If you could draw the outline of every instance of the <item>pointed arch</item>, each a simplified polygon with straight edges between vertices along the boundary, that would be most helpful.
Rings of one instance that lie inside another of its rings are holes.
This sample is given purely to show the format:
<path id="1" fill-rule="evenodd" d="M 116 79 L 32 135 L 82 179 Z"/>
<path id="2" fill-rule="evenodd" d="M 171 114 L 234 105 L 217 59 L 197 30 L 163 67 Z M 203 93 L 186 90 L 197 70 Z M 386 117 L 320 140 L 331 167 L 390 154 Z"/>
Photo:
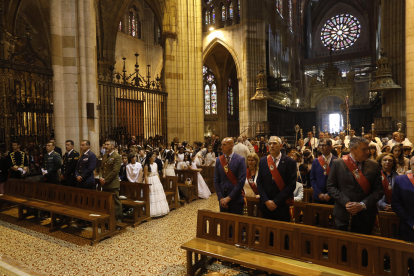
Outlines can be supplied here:
<path id="1" fill-rule="evenodd" d="M 241 79 L 242 74 L 241 73 L 241 69 L 239 59 L 237 56 L 236 52 L 227 44 L 222 40 L 219 38 L 215 38 L 208 44 L 203 53 L 203 64 L 205 63 L 206 59 L 212 50 L 213 50 L 217 43 L 220 44 L 228 50 L 232 57 L 236 66 L 237 76 L 238 79 Z"/>

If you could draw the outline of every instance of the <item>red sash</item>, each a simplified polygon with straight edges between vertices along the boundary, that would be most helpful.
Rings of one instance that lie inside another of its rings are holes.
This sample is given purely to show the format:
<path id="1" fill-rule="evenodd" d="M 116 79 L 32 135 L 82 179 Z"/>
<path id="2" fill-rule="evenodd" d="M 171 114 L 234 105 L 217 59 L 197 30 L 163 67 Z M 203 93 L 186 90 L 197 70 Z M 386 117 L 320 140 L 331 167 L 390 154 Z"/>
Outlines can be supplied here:
<path id="1" fill-rule="evenodd" d="M 350 155 L 346 155 L 342 157 L 343 160 L 354 177 L 355 179 L 361 187 L 366 195 L 368 195 L 370 192 L 370 185 L 367 179 L 363 174 L 358 168 L 355 162 L 348 156 Z"/>
<path id="2" fill-rule="evenodd" d="M 407 176 L 413 185 L 414 185 L 414 178 L 412 173 L 408 174 L 407 175 Z"/>
<path id="3" fill-rule="evenodd" d="M 259 193 L 255 184 L 252 178 L 251 172 L 250 172 L 249 168 L 247 168 L 246 175 L 247 176 L 247 180 L 251 188 L 256 195 L 260 194 Z"/>
<path id="4" fill-rule="evenodd" d="M 275 164 L 274 163 L 272 156 L 269 154 L 267 158 L 267 162 L 271 173 L 273 178 L 275 181 L 280 191 L 281 191 L 285 188 L 285 184 Z M 290 206 L 294 205 L 293 204 L 293 194 L 292 197 L 288 198 L 286 201 L 286 203 Z"/>
<path id="5" fill-rule="evenodd" d="M 318 158 L 319 163 L 326 173 L 325 175 L 329 175 L 330 169 L 329 165 L 327 164 L 323 155 L 322 155 L 319 157 Z"/>
<path id="6" fill-rule="evenodd" d="M 389 183 L 387 178 L 383 172 L 384 171 L 381 171 L 382 177 L 382 182 L 384 193 L 389 204 L 391 203 L 392 195 L 392 190 L 389 189 L 389 187 L 391 187 L 390 183 Z"/>
<path id="7" fill-rule="evenodd" d="M 224 155 L 224 154 L 219 157 L 219 159 L 221 164 L 226 174 L 226 175 L 232 184 L 235 186 L 237 185 L 237 179 L 236 177 L 229 168 L 227 161 Z M 243 188 L 241 192 L 244 197 L 244 192 Z"/>

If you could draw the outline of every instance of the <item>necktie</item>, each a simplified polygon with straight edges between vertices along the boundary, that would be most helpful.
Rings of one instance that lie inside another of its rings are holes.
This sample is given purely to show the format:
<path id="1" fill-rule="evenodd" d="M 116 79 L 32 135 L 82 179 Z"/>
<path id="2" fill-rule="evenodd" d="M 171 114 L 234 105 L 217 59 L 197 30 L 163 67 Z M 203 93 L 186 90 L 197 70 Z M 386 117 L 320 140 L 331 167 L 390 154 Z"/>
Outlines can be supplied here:
<path id="1" fill-rule="evenodd" d="M 360 171 L 362 171 L 362 162 L 356 162 L 357 166 Z"/>
<path id="2" fill-rule="evenodd" d="M 229 165 L 231 159 L 229 155 L 227 158 L 226 156 L 227 164 Z"/>

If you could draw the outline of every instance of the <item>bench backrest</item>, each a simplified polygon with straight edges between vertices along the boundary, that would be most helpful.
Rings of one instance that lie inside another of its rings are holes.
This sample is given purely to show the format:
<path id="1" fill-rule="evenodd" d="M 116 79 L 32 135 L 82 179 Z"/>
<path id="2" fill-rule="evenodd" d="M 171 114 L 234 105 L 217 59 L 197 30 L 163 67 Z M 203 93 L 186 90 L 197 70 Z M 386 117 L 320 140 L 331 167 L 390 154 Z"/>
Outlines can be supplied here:
<path id="1" fill-rule="evenodd" d="M 197 166 L 198 169 L 202 169 L 202 171 L 200 173 L 204 179 L 209 178 L 214 178 L 214 173 L 215 167 L 213 166 Z"/>
<path id="2" fill-rule="evenodd" d="M 303 202 L 307 202 L 312 203 L 314 202 L 313 197 L 313 189 L 309 188 L 304 188 L 303 191 Z"/>
<path id="3" fill-rule="evenodd" d="M 176 193 L 177 191 L 177 180 L 178 180 L 177 176 L 166 176 L 165 178 L 161 178 L 161 181 L 163 186 L 164 192 L 172 192 Z"/>
<path id="4" fill-rule="evenodd" d="M 114 210 L 113 195 L 110 193 L 64 186 L 23 180 L 8 180 L 5 185 L 5 193 L 7 190 L 7 194 L 51 202 L 95 212 L 105 213 L 110 215 Z"/>
<path id="5" fill-rule="evenodd" d="M 267 253 L 311 262 L 364 275 L 407 275 L 409 271 L 414 271 L 414 248 L 413 244 L 381 237 L 364 235 L 329 229 L 320 230 L 321 228 L 304 225 L 243 216 L 225 213 L 221 213 L 204 210 L 199 210 L 197 222 L 197 237 L 217 242 L 233 245 L 237 244 Z"/>
<path id="6" fill-rule="evenodd" d="M 186 179 L 190 178 L 192 182 L 192 185 L 198 186 L 198 182 L 197 171 L 191 170 L 181 170 L 175 169 L 175 172 L 178 178 L 177 179 L 177 183 L 185 183 Z"/>
<path id="7" fill-rule="evenodd" d="M 129 199 L 134 200 L 149 202 L 149 188 L 151 184 L 139 183 L 135 183 L 123 181 L 121 181 L 120 184 L 120 190 L 119 194 L 125 196 Z"/>

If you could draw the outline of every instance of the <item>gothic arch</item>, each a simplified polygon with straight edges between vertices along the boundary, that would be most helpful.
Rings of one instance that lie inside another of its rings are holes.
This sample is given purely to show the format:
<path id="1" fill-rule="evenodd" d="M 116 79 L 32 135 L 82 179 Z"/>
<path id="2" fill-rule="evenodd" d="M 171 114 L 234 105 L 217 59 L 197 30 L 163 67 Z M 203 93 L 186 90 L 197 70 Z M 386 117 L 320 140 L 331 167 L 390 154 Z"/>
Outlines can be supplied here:
<path id="1" fill-rule="evenodd" d="M 315 108 L 316 107 L 317 107 L 320 102 L 325 98 L 329 96 L 334 96 L 339 98 L 344 101 L 345 101 L 346 94 L 341 91 L 327 91 L 329 92 L 325 92 L 319 93 L 313 97 L 311 104 L 311 107 Z"/>
<path id="2" fill-rule="evenodd" d="M 237 76 L 237 77 L 240 81 L 242 75 L 241 73 L 241 69 L 239 60 L 235 51 L 228 45 L 222 40 L 218 38 L 214 38 L 207 46 L 204 51 L 203 54 L 203 64 L 205 63 L 206 59 L 212 50 L 213 50 L 217 43 L 222 45 L 222 46 L 228 50 L 232 57 L 236 66 Z"/>

